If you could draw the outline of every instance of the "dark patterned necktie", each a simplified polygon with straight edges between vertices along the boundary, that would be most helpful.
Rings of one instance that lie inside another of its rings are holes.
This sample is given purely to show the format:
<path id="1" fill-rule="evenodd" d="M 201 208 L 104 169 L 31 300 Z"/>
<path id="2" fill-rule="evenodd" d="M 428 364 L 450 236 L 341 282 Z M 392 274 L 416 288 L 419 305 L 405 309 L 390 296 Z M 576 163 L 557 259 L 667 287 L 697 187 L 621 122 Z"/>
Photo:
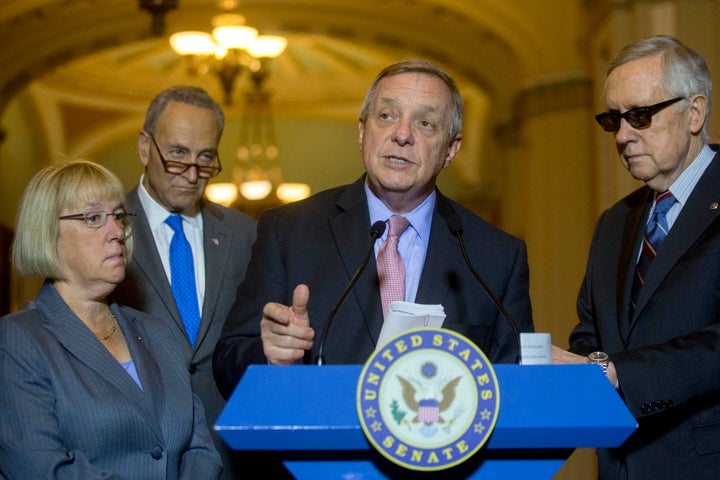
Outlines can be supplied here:
<path id="1" fill-rule="evenodd" d="M 666 236 L 669 229 L 666 217 L 667 212 L 672 206 L 676 200 L 670 191 L 665 191 L 657 196 L 655 202 L 655 208 L 651 219 L 647 226 L 645 235 L 643 241 L 642 250 L 637 264 L 631 292 L 631 316 L 634 311 L 639 293 L 650 265 L 654 259 L 658 250 L 662 244 Z"/>

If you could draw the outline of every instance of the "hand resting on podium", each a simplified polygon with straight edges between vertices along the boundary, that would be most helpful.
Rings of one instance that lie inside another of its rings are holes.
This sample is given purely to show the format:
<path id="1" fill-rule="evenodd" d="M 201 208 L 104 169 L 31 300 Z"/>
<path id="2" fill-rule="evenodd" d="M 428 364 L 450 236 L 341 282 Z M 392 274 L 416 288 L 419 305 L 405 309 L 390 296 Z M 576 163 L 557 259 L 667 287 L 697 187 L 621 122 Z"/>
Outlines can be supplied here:
<path id="1" fill-rule="evenodd" d="M 552 364 L 583 364 L 588 363 L 587 357 L 570 352 L 555 345 L 552 345 Z M 610 361 L 607 368 L 606 375 L 611 384 L 617 388 L 618 384 L 618 380 L 615 367 L 612 361 Z"/>

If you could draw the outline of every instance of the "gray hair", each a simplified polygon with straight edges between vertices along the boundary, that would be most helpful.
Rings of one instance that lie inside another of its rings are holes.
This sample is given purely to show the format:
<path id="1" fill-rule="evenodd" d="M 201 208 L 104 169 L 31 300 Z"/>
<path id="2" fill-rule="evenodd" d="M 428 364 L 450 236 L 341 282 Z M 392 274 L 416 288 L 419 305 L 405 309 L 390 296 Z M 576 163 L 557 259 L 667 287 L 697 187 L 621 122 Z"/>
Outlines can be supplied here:
<path id="1" fill-rule="evenodd" d="M 195 107 L 211 109 L 214 113 L 218 121 L 219 129 L 219 133 L 222 134 L 225 122 L 224 114 L 221 108 L 205 90 L 196 86 L 180 85 L 165 88 L 155 96 L 148 107 L 145 118 L 143 129 L 150 134 L 154 134 L 157 121 L 159 117 L 170 102 L 177 102 L 190 105 Z"/>
<path id="2" fill-rule="evenodd" d="M 608 76 L 615 68 L 632 61 L 643 59 L 660 55 L 664 73 L 664 89 L 670 97 L 681 96 L 687 98 L 697 94 L 703 94 L 707 100 L 707 115 L 701 133 L 703 139 L 706 143 L 709 138 L 707 131 L 712 105 L 712 82 L 710 72 L 704 59 L 701 55 L 672 36 L 660 35 L 641 40 L 623 48 L 612 62 L 607 71 Z"/>
<path id="3" fill-rule="evenodd" d="M 419 73 L 431 75 L 440 79 L 446 84 L 450 91 L 452 99 L 451 123 L 448 140 L 450 143 L 462 130 L 463 99 L 455 82 L 452 77 L 439 67 L 427 61 L 419 59 L 412 59 L 392 64 L 384 68 L 376 77 L 367 92 L 361 109 L 360 120 L 366 122 L 370 108 L 375 100 L 377 89 L 379 84 L 384 78 L 404 73 Z"/>

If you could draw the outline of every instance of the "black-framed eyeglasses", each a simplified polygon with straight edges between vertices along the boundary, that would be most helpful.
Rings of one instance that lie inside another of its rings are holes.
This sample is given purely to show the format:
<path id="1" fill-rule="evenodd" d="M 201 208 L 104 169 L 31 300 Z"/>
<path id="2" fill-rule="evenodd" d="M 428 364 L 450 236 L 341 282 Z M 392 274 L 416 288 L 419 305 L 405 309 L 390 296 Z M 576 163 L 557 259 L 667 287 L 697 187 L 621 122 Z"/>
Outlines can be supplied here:
<path id="1" fill-rule="evenodd" d="M 61 220 L 83 220 L 87 226 L 95 229 L 103 227 L 107 222 L 108 219 L 111 215 L 119 225 L 127 229 L 131 224 L 131 219 L 135 214 L 127 212 L 124 208 L 119 208 L 111 212 L 86 212 L 66 215 L 58 217 Z"/>
<path id="2" fill-rule="evenodd" d="M 175 175 L 180 175 L 184 173 L 192 167 L 196 167 L 198 177 L 203 178 L 210 178 L 214 177 L 220 173 L 222 169 L 221 160 L 216 152 L 211 159 L 212 163 L 217 162 L 217 165 L 204 165 L 197 163 L 192 163 L 169 160 L 165 159 L 153 135 L 149 133 L 147 133 L 154 145 L 166 172 Z"/>
<path id="3" fill-rule="evenodd" d="M 607 132 L 618 132 L 621 124 L 621 120 L 624 119 L 635 129 L 641 129 L 649 127 L 652 121 L 652 116 L 668 106 L 686 98 L 684 97 L 678 97 L 649 106 L 639 107 L 630 109 L 623 113 L 615 110 L 611 110 L 597 115 L 595 117 L 600 126 Z"/>

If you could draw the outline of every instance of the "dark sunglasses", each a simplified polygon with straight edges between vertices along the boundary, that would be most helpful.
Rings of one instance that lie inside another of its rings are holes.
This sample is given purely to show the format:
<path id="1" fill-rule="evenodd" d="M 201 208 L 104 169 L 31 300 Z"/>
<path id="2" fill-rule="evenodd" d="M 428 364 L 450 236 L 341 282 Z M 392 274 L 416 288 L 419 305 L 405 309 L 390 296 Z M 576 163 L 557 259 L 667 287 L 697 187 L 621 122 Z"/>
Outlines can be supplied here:
<path id="1" fill-rule="evenodd" d="M 649 106 L 639 107 L 630 109 L 623 113 L 618 111 L 612 110 L 596 115 L 595 117 L 600 126 L 607 132 L 618 132 L 621 124 L 621 120 L 624 119 L 635 129 L 642 129 L 650 126 L 652 120 L 652 116 L 668 106 L 686 98 L 684 97 L 678 97 Z"/>

